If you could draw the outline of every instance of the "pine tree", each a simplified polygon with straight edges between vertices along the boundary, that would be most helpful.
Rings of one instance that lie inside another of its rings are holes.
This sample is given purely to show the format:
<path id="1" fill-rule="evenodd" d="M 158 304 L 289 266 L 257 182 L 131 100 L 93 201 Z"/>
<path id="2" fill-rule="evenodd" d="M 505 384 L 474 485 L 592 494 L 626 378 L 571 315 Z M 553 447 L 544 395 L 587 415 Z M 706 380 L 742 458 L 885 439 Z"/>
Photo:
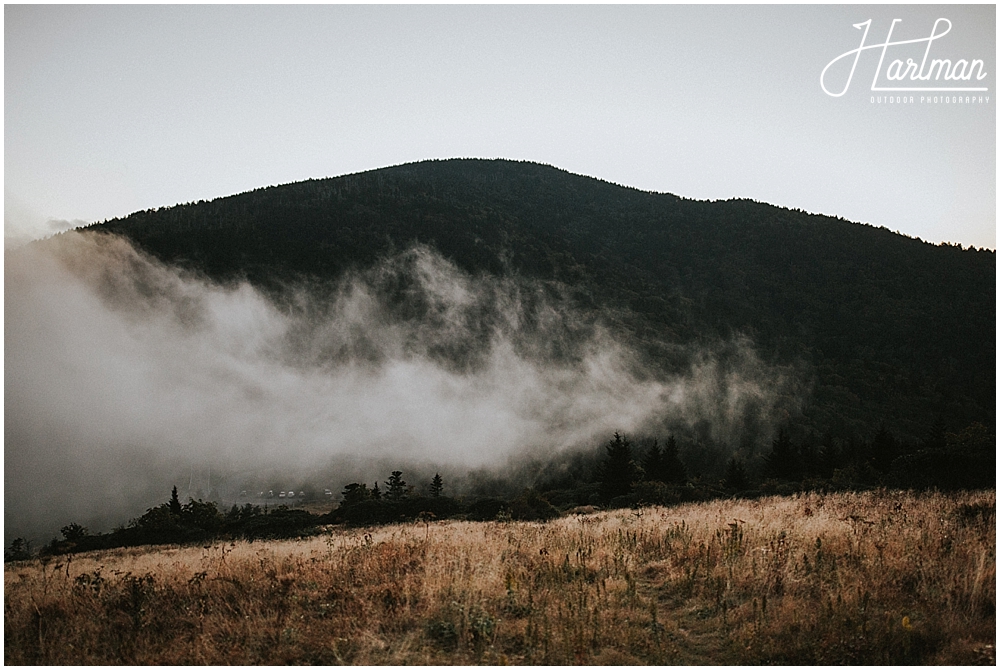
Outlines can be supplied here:
<path id="1" fill-rule="evenodd" d="M 379 487 L 378 482 L 375 482 L 372 490 L 371 491 L 371 498 L 375 500 L 382 500 L 382 493 Z"/>
<path id="2" fill-rule="evenodd" d="M 433 497 L 441 497 L 443 490 L 443 481 L 439 473 L 436 473 L 430 485 L 430 495 Z"/>
<path id="3" fill-rule="evenodd" d="M 820 461 L 819 452 L 813 442 L 812 436 L 800 445 L 798 450 L 799 456 L 800 474 L 805 477 L 817 475 L 820 471 Z"/>
<path id="4" fill-rule="evenodd" d="M 173 485 L 171 496 L 169 503 L 169 511 L 171 515 L 179 517 L 182 511 L 182 506 L 179 500 L 177 487 Z"/>
<path id="5" fill-rule="evenodd" d="M 662 463 L 664 482 L 673 484 L 682 485 L 686 483 L 687 479 L 687 475 L 686 470 L 679 456 L 676 440 L 673 435 L 670 435 L 663 450 Z"/>
<path id="6" fill-rule="evenodd" d="M 826 437 L 820 448 L 819 455 L 819 474 L 823 477 L 828 479 L 832 477 L 835 471 L 840 465 L 840 454 L 834 442 L 832 437 Z"/>
<path id="7" fill-rule="evenodd" d="M 614 498 L 629 494 L 636 477 L 636 470 L 631 451 L 631 445 L 627 438 L 616 432 L 613 438 L 606 447 L 607 456 L 602 469 L 601 495 L 605 502 L 609 502 Z"/>
<path id="8" fill-rule="evenodd" d="M 342 493 L 343 499 L 343 505 L 351 505 L 361 502 L 369 497 L 369 492 L 365 483 L 349 483 L 344 489 Z"/>
<path id="9" fill-rule="evenodd" d="M 392 500 L 398 500 L 404 497 L 406 492 L 406 482 L 403 480 L 401 471 L 393 471 L 388 479 L 385 483 L 387 487 L 386 496 Z"/>
<path id="10" fill-rule="evenodd" d="M 793 480 L 797 478 L 799 472 L 798 455 L 785 429 L 781 428 L 777 439 L 772 442 L 772 449 L 766 458 L 768 473 L 773 477 L 780 480 Z"/>
<path id="11" fill-rule="evenodd" d="M 734 456 L 728 461 L 724 483 L 725 488 L 734 491 L 743 491 L 749 488 L 749 483 L 745 468 L 741 459 Z"/>
<path id="12" fill-rule="evenodd" d="M 656 440 L 654 439 L 653 443 L 643 459 L 642 464 L 646 481 L 665 482 L 663 463 L 663 453 Z"/>
<path id="13" fill-rule="evenodd" d="M 16 537 L 12 542 L 9 548 L 5 549 L 4 556 L 4 562 L 13 561 L 28 560 L 32 557 L 30 542 L 21 537 Z"/>

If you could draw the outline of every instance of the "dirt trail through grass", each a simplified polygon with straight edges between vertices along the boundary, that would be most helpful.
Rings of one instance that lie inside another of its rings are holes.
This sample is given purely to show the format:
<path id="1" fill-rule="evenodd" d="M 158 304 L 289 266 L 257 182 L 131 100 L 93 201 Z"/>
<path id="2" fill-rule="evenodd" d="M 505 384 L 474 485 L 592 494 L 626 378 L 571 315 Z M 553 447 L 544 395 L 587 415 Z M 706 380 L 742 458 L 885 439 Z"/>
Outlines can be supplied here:
<path id="1" fill-rule="evenodd" d="M 715 614 L 708 608 L 668 596 L 654 583 L 640 584 L 640 593 L 647 593 L 656 606 L 657 620 L 663 628 L 664 643 L 672 662 L 679 665 L 737 665 L 741 660 L 733 641 L 729 637 Z"/>

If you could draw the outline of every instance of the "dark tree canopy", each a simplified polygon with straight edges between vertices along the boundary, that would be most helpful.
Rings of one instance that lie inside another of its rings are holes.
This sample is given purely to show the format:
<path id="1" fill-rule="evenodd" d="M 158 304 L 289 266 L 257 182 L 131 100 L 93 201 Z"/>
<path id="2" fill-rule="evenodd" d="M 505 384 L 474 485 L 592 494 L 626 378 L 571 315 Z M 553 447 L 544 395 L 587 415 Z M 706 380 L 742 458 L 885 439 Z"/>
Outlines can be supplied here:
<path id="1" fill-rule="evenodd" d="M 687 480 L 687 475 L 685 467 L 679 455 L 676 439 L 673 435 L 670 435 L 663 450 L 662 461 L 663 474 L 665 478 L 661 480 L 667 483 L 676 484 L 684 484 Z"/>
<path id="2" fill-rule="evenodd" d="M 658 446 L 658 442 L 655 438 L 653 443 L 646 453 L 642 460 L 642 467 L 645 480 L 657 482 L 667 482 L 664 466 L 662 449 Z"/>
<path id="3" fill-rule="evenodd" d="M 77 523 L 72 523 L 61 528 L 61 533 L 66 541 L 74 542 L 78 541 L 89 534 L 89 530 L 85 527 Z"/>
<path id="4" fill-rule="evenodd" d="M 443 491 L 443 481 L 439 473 L 436 473 L 433 478 L 430 485 L 429 490 L 431 497 L 438 497 L 442 495 Z"/>
<path id="5" fill-rule="evenodd" d="M 5 549 L 4 558 L 4 562 L 27 560 L 32 557 L 31 546 L 30 542 L 21 537 L 17 537 L 12 541 L 10 546 Z"/>
<path id="6" fill-rule="evenodd" d="M 182 512 L 182 506 L 180 502 L 176 485 L 172 487 L 171 496 L 169 503 L 169 509 L 170 513 L 176 516 L 180 516 Z"/>
<path id="7" fill-rule="evenodd" d="M 351 505 L 359 503 L 369 498 L 369 492 L 366 484 L 362 483 L 351 483 L 346 485 L 342 493 L 343 501 L 343 505 Z"/>
<path id="8" fill-rule="evenodd" d="M 512 273 L 565 287 L 581 309 L 603 314 L 619 338 L 647 354 L 650 364 L 672 372 L 685 368 L 675 345 L 745 335 L 767 361 L 805 367 L 810 392 L 800 411 L 802 428 L 842 438 L 875 432 L 882 421 L 898 439 L 923 439 L 937 416 L 945 415 L 948 426 L 995 425 L 995 252 L 927 243 L 875 227 L 746 200 L 703 202 L 627 188 L 535 163 L 464 159 L 413 163 L 352 175 L 265 188 L 212 201 L 144 211 L 88 227 L 88 231 L 120 233 L 162 260 L 187 266 L 220 281 L 247 280 L 275 294 L 299 280 L 333 279 L 414 244 L 429 245 L 467 272 L 497 276 Z"/>
<path id="9" fill-rule="evenodd" d="M 772 448 L 766 459 L 768 473 L 777 480 L 791 480 L 796 478 L 800 470 L 799 456 L 786 429 L 781 427 L 778 437 L 772 442 Z"/>
<path id="10" fill-rule="evenodd" d="M 629 494 L 633 483 L 636 481 L 637 473 L 632 454 L 631 445 L 628 438 L 616 432 L 613 438 L 606 446 L 606 457 L 602 469 L 601 495 L 605 501 L 609 501 L 617 497 Z"/>
<path id="11" fill-rule="evenodd" d="M 884 473 L 888 472 L 894 459 L 898 454 L 898 445 L 893 435 L 882 425 L 873 439 L 870 452 L 871 465 L 880 472 Z"/>
<path id="12" fill-rule="evenodd" d="M 406 495 L 407 487 L 406 483 L 402 477 L 402 472 L 397 470 L 391 473 L 389 479 L 385 483 L 387 488 L 386 495 L 390 500 L 398 500 L 402 498 Z"/>
<path id="13" fill-rule="evenodd" d="M 735 456 L 728 461 L 724 483 L 726 489 L 737 492 L 744 491 L 749 488 L 749 479 L 743 461 L 739 458 Z"/>

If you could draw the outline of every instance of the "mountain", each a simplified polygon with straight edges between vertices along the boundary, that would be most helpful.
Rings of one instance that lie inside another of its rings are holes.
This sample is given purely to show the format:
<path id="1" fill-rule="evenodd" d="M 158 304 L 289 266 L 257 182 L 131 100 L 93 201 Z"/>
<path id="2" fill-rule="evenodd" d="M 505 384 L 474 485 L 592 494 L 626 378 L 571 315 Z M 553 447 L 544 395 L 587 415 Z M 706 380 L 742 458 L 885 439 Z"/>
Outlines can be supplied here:
<path id="1" fill-rule="evenodd" d="M 458 159 L 415 163 L 344 176 L 265 188 L 214 200 L 144 211 L 89 226 L 88 231 L 120 234 L 162 261 L 183 266 L 223 283 L 245 279 L 275 296 L 303 281 L 330 280 L 417 244 L 430 246 L 468 273 L 527 277 L 564 288 L 580 310 L 601 316 L 623 338 L 648 355 L 649 365 L 670 368 L 675 345 L 745 337 L 767 361 L 795 367 L 804 378 L 801 416 L 789 418 L 796 433 L 841 436 L 870 436 L 883 427 L 908 440 L 923 440 L 937 424 L 955 431 L 977 420 L 991 427 L 995 420 L 995 252 L 928 243 L 879 228 L 747 200 L 699 201 L 624 187 L 541 164 L 503 160 Z"/>

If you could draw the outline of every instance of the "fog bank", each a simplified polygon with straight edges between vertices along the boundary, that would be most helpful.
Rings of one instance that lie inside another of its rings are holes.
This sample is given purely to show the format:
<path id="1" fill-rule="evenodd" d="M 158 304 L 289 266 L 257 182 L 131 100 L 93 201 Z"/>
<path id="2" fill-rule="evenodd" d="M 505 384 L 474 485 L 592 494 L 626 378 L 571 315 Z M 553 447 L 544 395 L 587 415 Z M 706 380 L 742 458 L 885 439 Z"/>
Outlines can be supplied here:
<path id="1" fill-rule="evenodd" d="M 769 422 L 788 379 L 758 360 L 747 342 L 726 343 L 723 356 L 701 351 L 692 355 L 690 368 L 680 375 L 653 375 L 638 355 L 598 322 L 575 311 L 556 286 L 510 278 L 470 276 L 428 248 L 416 247 L 331 285 L 294 287 L 277 303 L 246 283 L 226 287 L 154 260 L 121 239 L 104 235 L 69 233 L 6 254 L 5 275 L 5 536 L 48 534 L 69 521 L 121 523 L 164 498 L 182 473 L 214 468 L 220 472 L 304 471 L 339 459 L 460 468 L 497 467 L 526 452 L 536 456 L 601 444 L 616 430 L 631 433 L 679 423 L 700 427 L 720 442 L 737 440 L 745 421 Z"/>

